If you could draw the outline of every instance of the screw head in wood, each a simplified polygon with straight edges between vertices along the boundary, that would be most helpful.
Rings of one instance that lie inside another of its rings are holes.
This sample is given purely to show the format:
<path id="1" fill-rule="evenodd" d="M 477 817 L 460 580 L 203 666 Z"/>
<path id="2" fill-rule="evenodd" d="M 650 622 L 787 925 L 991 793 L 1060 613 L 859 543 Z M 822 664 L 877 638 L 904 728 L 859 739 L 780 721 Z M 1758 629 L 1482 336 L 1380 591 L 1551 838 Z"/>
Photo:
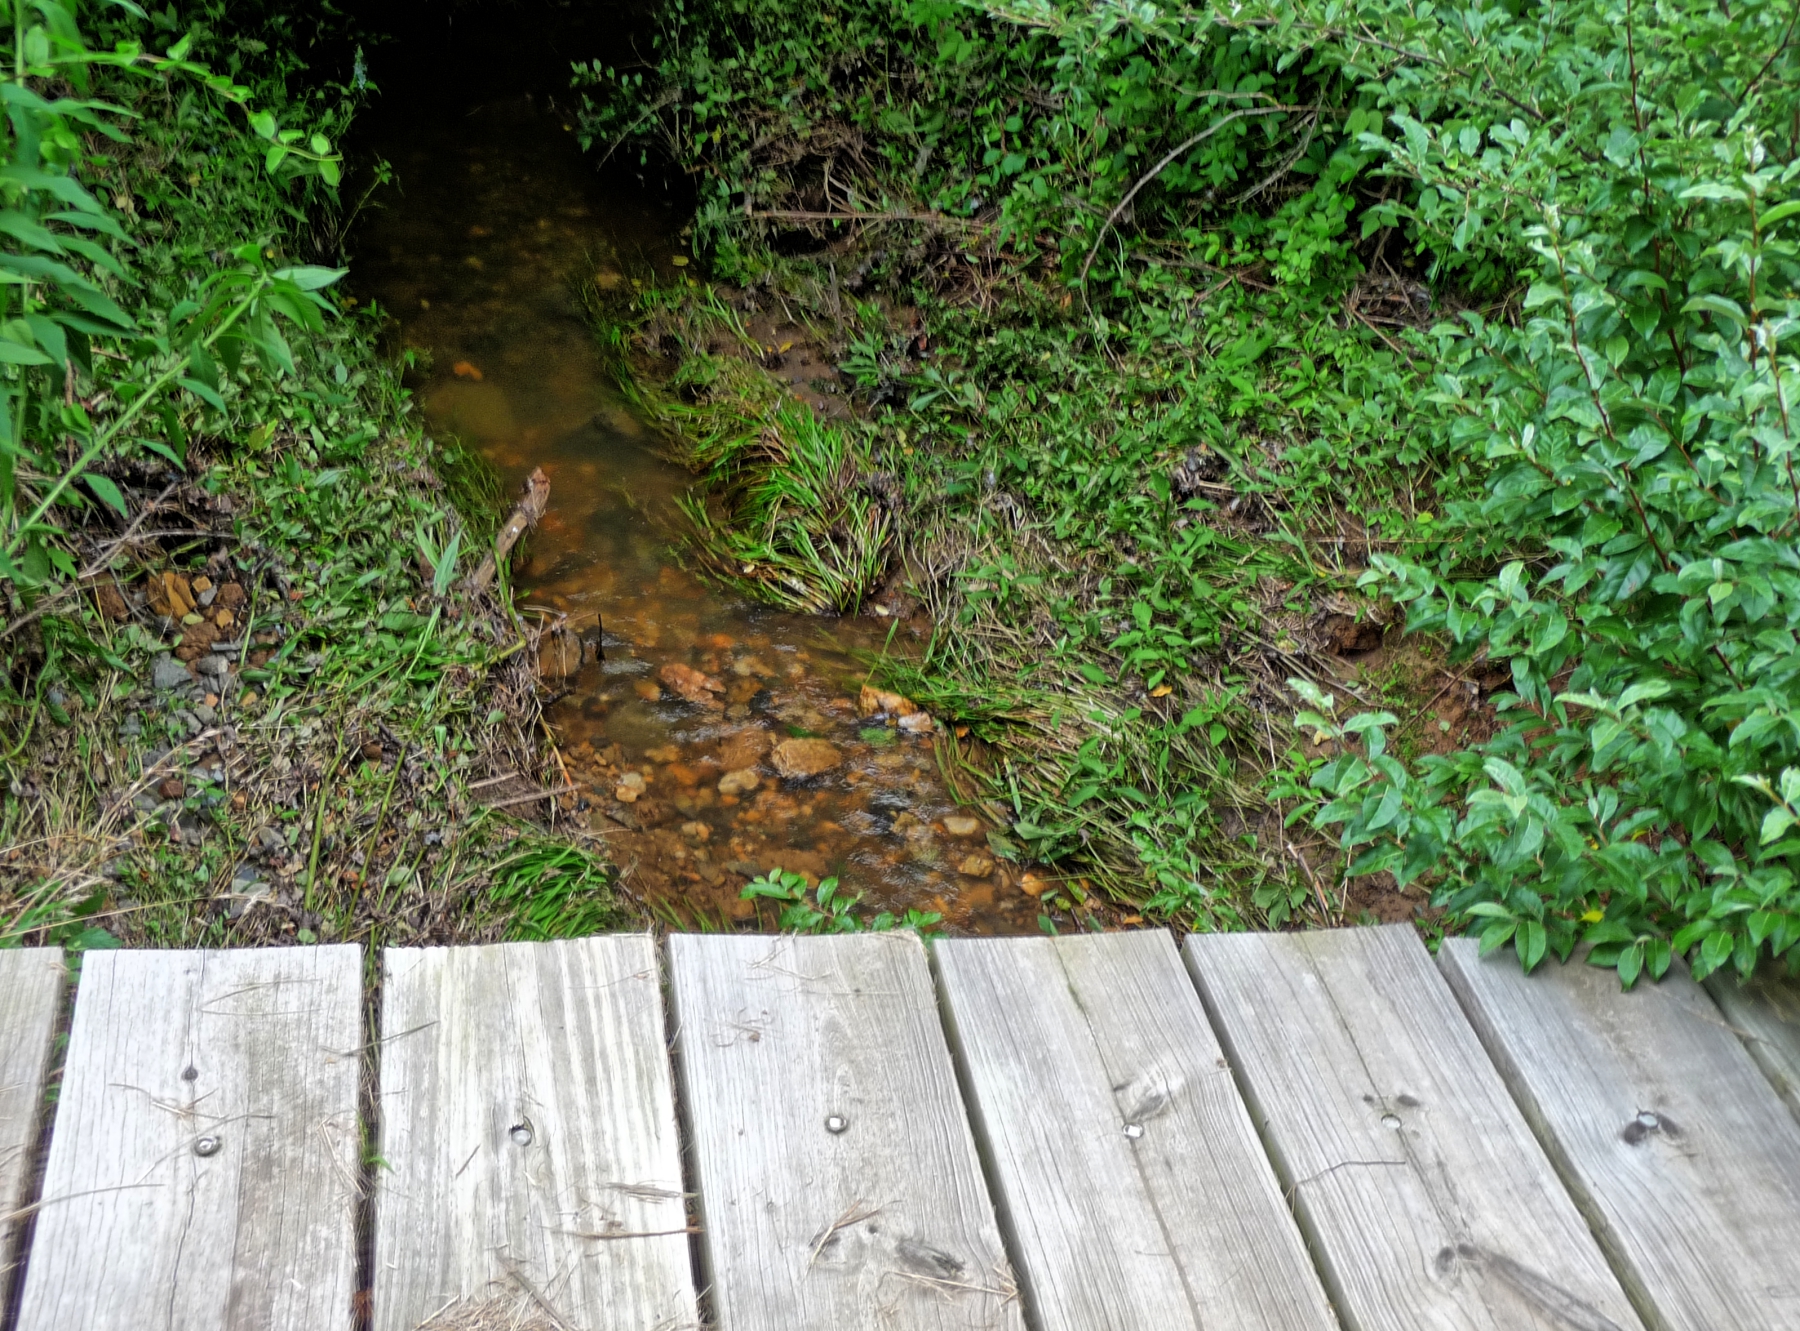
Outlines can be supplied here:
<path id="1" fill-rule="evenodd" d="M 825 1119 L 825 1126 L 828 1132 L 837 1135 L 844 1133 L 849 1125 L 848 1118 L 838 1114 L 832 1114 Z"/>
<path id="2" fill-rule="evenodd" d="M 510 1139 L 514 1144 L 522 1147 L 530 1145 L 534 1139 L 534 1133 L 529 1121 L 523 1121 L 512 1126 L 509 1132 Z"/>
<path id="3" fill-rule="evenodd" d="M 1145 1131 L 1143 1124 L 1135 1122 L 1124 1123 L 1122 1130 L 1125 1137 L 1131 1140 L 1137 1140 L 1143 1138 Z"/>
<path id="4" fill-rule="evenodd" d="M 1382 1125 L 1394 1131 L 1399 1131 L 1402 1126 L 1402 1120 L 1396 1115 L 1390 1113 L 1382 1115 L 1381 1120 Z"/>
<path id="5" fill-rule="evenodd" d="M 194 1153 L 201 1157 L 209 1157 L 216 1154 L 220 1149 L 222 1144 L 220 1138 L 214 1135 L 205 1135 L 198 1138 L 194 1144 Z"/>

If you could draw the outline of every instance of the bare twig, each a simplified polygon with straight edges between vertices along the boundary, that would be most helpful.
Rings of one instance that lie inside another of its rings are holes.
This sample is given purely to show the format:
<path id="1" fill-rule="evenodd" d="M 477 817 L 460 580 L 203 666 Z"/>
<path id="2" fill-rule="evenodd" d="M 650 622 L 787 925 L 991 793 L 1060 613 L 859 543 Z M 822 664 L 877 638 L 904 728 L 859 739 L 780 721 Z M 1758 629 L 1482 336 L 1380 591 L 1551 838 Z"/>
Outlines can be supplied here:
<path id="1" fill-rule="evenodd" d="M 896 211 L 869 213 L 850 211 L 825 212 L 800 210 L 758 210 L 745 213 L 747 218 L 764 220 L 878 223 L 897 221 L 923 222 L 964 229 L 987 230 L 991 224 L 973 219 L 961 219 L 938 213 L 919 213 Z"/>
<path id="2" fill-rule="evenodd" d="M 509 772 L 504 774 L 469 783 L 468 788 L 471 791 L 510 780 L 519 779 L 520 774 L 516 772 Z"/>
<path id="3" fill-rule="evenodd" d="M 1130 205 L 1138 193 L 1179 157 L 1235 120 L 1247 117 L 1298 111 L 1317 111 L 1317 107 L 1276 105 L 1267 107 L 1247 108 L 1234 111 L 1177 145 L 1137 181 L 1108 216 L 1081 268 L 1079 283 L 1084 286 L 1090 269 L 1107 232 Z"/>
<path id="4" fill-rule="evenodd" d="M 579 790 L 578 786 L 571 784 L 549 790 L 540 790 L 484 805 L 488 809 L 500 809 L 522 804 L 531 803 L 546 799 L 553 799 Z"/>

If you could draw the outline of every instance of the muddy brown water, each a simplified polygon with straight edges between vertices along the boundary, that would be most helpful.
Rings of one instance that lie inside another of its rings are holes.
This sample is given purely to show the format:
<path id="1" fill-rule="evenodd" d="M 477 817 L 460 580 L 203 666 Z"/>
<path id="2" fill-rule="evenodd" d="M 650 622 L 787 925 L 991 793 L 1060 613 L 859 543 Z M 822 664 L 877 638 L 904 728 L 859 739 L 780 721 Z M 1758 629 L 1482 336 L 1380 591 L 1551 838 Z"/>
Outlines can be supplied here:
<path id="1" fill-rule="evenodd" d="M 586 663 L 549 715 L 565 759 L 593 807 L 584 814 L 608 842 L 632 889 L 684 925 L 756 919 L 740 890 L 751 875 L 779 866 L 817 879 L 833 875 L 862 897 L 862 910 L 935 910 L 956 933 L 1035 930 L 1038 905 L 1022 888 L 1019 870 L 991 855 L 981 810 L 957 807 L 943 780 L 933 738 L 904 734 L 892 722 L 858 716 L 857 694 L 882 651 L 918 651 L 911 634 L 877 618 L 812 618 L 773 612 L 695 578 L 673 556 L 681 521 L 673 503 L 692 478 L 668 460 L 604 375 L 574 290 L 581 279 L 622 282 L 621 258 L 652 262 L 666 275 L 677 273 L 679 219 L 599 177 L 554 108 L 525 98 L 383 125 L 374 146 L 392 161 L 399 179 L 361 224 L 352 264 L 354 293 L 387 309 L 405 346 L 423 353 L 410 380 L 430 428 L 481 448 L 515 488 L 535 465 L 552 479 L 550 508 L 516 577 L 520 605 L 566 615 L 578 633 L 603 623 L 604 660 Z M 769 762 L 772 745 L 804 736 L 826 739 L 843 756 L 840 765 L 807 781 L 782 781 Z M 686 702 L 661 681 L 671 664 L 700 671 L 725 686 L 719 708 Z"/>

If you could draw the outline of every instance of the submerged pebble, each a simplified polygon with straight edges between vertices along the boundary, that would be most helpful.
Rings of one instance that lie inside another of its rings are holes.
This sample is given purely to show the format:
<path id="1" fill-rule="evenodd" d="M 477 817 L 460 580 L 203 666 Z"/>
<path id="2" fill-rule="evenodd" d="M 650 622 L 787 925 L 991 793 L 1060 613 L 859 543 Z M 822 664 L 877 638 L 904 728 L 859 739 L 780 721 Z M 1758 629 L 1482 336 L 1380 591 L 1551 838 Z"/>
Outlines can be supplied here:
<path id="1" fill-rule="evenodd" d="M 843 760 L 842 752 L 829 741 L 816 738 L 794 738 L 776 745 L 771 754 L 771 760 L 780 776 L 790 780 L 807 779 L 839 766 Z"/>
<path id="2" fill-rule="evenodd" d="M 717 788 L 721 795 L 730 796 L 740 795 L 756 790 L 760 783 L 760 776 L 752 769 L 744 768 L 728 772 L 720 779 Z"/>

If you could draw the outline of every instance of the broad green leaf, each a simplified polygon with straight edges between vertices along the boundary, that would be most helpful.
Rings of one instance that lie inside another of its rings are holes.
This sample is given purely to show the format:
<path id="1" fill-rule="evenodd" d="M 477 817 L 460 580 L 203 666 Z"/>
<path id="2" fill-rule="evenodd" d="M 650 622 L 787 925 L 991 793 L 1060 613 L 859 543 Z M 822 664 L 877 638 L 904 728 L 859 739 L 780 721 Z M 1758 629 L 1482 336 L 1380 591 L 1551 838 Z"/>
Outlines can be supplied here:
<path id="1" fill-rule="evenodd" d="M 81 477 L 96 496 L 116 510 L 123 516 L 129 518 L 130 511 L 121 492 L 112 480 L 100 474 L 90 472 Z"/>
<path id="2" fill-rule="evenodd" d="M 290 282 L 303 291 L 314 291 L 333 285 L 346 275 L 349 270 L 309 266 L 279 269 L 272 274 L 275 279 Z"/>
<path id="3" fill-rule="evenodd" d="M 29 365 L 46 365 L 54 363 L 50 357 L 37 349 L 12 340 L 0 339 L 0 364 Z"/>
<path id="4" fill-rule="evenodd" d="M 1741 328 L 1749 321 L 1743 309 L 1738 303 L 1723 296 L 1708 294 L 1691 297 L 1682 307 L 1682 313 L 1706 312 L 1729 320 Z"/>
<path id="5" fill-rule="evenodd" d="M 1699 182 L 1683 190 L 1678 197 L 1685 199 L 1708 199 L 1745 201 L 1749 197 L 1743 189 L 1717 181 Z"/>

